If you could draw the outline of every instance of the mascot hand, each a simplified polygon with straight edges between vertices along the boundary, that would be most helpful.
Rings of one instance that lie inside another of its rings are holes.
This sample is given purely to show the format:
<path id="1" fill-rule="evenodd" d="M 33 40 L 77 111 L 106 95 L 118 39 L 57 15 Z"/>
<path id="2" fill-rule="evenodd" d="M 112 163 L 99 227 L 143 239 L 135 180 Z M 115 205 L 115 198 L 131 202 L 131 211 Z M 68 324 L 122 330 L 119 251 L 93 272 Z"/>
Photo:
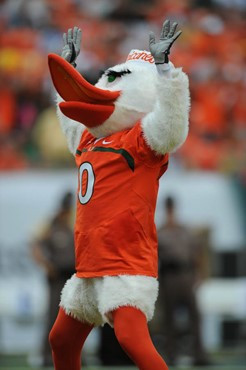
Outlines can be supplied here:
<path id="1" fill-rule="evenodd" d="M 63 47 L 61 56 L 67 61 L 75 67 L 76 67 L 76 65 L 75 61 L 78 56 L 80 52 L 81 36 L 82 32 L 81 31 L 78 27 L 74 27 L 73 29 L 70 28 L 67 33 L 64 33 L 63 35 L 64 47 Z"/>
<path id="2" fill-rule="evenodd" d="M 176 22 L 172 24 L 171 28 L 170 25 L 170 21 L 166 20 L 163 24 L 159 42 L 155 42 L 155 34 L 152 32 L 150 32 L 149 37 L 149 48 L 152 55 L 155 61 L 155 64 L 161 64 L 168 63 L 169 59 L 168 58 L 169 52 L 170 54 L 170 49 L 175 40 L 179 37 L 182 32 L 182 31 L 175 32 L 178 24 Z"/>

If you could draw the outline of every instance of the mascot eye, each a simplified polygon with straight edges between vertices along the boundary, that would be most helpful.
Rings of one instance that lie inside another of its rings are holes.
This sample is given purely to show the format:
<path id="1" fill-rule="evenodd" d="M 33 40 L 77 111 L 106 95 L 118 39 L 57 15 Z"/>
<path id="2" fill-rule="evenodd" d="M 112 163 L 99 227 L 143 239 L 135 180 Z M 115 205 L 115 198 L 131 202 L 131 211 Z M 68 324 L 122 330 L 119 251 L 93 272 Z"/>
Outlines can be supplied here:
<path id="1" fill-rule="evenodd" d="M 108 75 L 108 82 L 110 83 L 114 81 L 115 81 L 115 80 L 117 76 L 113 75 Z"/>
<path id="2" fill-rule="evenodd" d="M 108 69 L 105 73 L 107 77 L 108 83 L 110 83 L 116 80 L 116 78 L 121 77 L 132 72 L 127 69 L 128 70 L 119 71 L 115 71 Z"/>

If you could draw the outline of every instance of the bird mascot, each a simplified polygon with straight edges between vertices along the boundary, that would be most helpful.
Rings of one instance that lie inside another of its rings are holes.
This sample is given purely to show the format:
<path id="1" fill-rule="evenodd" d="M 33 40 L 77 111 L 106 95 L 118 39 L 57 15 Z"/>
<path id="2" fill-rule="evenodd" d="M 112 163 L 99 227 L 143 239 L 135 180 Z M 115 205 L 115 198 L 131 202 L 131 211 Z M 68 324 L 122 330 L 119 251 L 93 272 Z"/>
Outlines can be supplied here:
<path id="1" fill-rule="evenodd" d="M 176 32 L 177 23 L 171 24 L 169 20 L 164 22 L 159 41 L 155 42 L 155 36 L 152 31 L 149 36 L 150 51 L 132 50 L 127 57 L 126 62 L 107 69 L 94 87 L 77 72 L 75 61 L 80 51 L 81 30 L 75 27 L 64 34 L 64 46 L 61 56 L 49 54 L 49 66 L 53 82 L 57 92 L 57 111 L 62 130 L 66 136 L 69 148 L 75 157 L 78 173 L 77 207 L 75 229 L 76 274 L 67 281 L 62 291 L 59 313 L 49 336 L 52 349 L 53 359 L 56 370 L 79 370 L 81 366 L 81 351 L 86 338 L 94 327 L 108 323 L 114 328 L 115 334 L 121 346 L 140 370 L 165 370 L 169 368 L 156 350 L 150 338 L 147 323 L 152 317 L 158 293 L 158 255 L 156 231 L 154 223 L 154 218 L 159 178 L 167 171 L 169 154 L 174 151 L 185 141 L 188 131 L 189 99 L 188 78 L 180 68 L 176 68 L 169 60 L 171 46 L 180 35 L 181 31 Z"/>

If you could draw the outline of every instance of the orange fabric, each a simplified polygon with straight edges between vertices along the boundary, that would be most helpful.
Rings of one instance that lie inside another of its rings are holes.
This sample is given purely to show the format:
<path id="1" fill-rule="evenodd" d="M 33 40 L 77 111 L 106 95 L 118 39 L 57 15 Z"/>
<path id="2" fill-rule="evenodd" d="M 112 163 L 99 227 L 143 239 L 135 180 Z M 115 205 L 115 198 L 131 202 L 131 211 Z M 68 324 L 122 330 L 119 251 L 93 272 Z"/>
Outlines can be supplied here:
<path id="1" fill-rule="evenodd" d="M 158 187 L 158 179 L 166 171 L 168 163 L 168 155 L 158 156 L 147 146 L 142 134 L 140 122 L 131 129 L 119 132 L 98 140 L 93 137 L 87 130 L 83 133 L 76 157 L 76 163 L 79 169 L 79 180 L 75 234 L 76 269 L 78 277 L 93 277 L 109 275 L 129 274 L 131 275 L 138 274 L 150 276 L 157 276 L 157 244 L 156 231 L 154 223 L 154 216 Z"/>
<path id="2" fill-rule="evenodd" d="M 114 324 L 114 328 L 117 339 L 123 349 L 133 361 L 139 370 L 168 370 L 168 367 L 153 345 L 149 332 L 145 315 L 139 310 L 133 307 L 125 306 L 126 307 L 121 307 L 112 312 Z"/>

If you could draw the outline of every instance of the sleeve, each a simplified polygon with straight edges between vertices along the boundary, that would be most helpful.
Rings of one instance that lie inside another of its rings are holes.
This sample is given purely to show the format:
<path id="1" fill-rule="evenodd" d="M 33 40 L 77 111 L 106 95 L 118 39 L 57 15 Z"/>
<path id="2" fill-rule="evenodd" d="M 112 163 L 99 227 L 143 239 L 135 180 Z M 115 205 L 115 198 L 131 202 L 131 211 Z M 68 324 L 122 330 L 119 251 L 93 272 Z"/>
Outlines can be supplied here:
<path id="1" fill-rule="evenodd" d="M 154 151 L 161 154 L 168 152 L 172 152 L 179 148 L 184 142 L 188 134 L 189 118 L 190 101 L 188 77 L 180 68 L 171 70 L 169 78 L 160 75 L 156 85 L 157 93 L 157 98 L 153 110 L 142 119 L 142 125 L 145 139 Z"/>
<path id="2" fill-rule="evenodd" d="M 139 121 L 132 129 L 128 131 L 124 140 L 125 149 L 130 151 L 132 155 L 140 161 L 145 162 L 145 165 L 152 167 L 160 167 L 167 164 L 168 160 L 168 154 L 158 154 L 153 150 L 151 148 L 145 140 L 143 131 L 142 126 Z"/>

